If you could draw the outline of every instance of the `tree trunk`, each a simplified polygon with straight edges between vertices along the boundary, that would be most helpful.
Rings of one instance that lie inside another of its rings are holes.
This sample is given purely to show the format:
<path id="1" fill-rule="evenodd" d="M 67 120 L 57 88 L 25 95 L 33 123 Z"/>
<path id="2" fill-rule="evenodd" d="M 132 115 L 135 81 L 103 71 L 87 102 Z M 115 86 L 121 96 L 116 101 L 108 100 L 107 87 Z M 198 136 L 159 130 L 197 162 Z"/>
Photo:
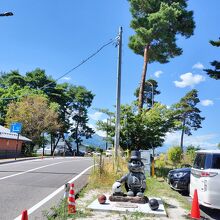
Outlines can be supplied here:
<path id="1" fill-rule="evenodd" d="M 53 155 L 56 148 L 61 137 L 60 136 L 59 134 L 56 144 L 55 142 L 54 145 L 54 146 L 51 152 L 51 157 Z"/>
<path id="2" fill-rule="evenodd" d="M 144 61 L 142 73 L 140 84 L 139 94 L 138 103 L 138 109 L 139 113 L 140 113 L 143 107 L 143 102 L 144 88 L 146 76 L 147 69 L 148 59 L 148 52 L 150 45 L 148 44 L 144 49 Z"/>
<path id="3" fill-rule="evenodd" d="M 79 154 L 79 149 L 78 136 L 78 131 L 79 123 L 77 120 L 76 131 L 75 139 L 76 145 L 76 152 L 78 156 Z"/>
<path id="4" fill-rule="evenodd" d="M 183 141 L 185 129 L 185 117 L 182 124 L 181 138 L 180 146 L 182 151 L 183 151 Z"/>

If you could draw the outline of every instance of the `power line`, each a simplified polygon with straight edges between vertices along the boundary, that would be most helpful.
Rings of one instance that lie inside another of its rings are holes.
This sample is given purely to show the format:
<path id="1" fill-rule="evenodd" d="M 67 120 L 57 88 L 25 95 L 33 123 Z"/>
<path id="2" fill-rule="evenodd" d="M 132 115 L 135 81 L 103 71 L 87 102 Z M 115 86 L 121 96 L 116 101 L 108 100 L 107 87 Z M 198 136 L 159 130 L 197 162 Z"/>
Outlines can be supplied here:
<path id="1" fill-rule="evenodd" d="M 84 60 L 82 61 L 77 65 L 69 70 L 54 81 L 51 82 L 45 85 L 38 89 L 41 90 L 56 82 L 73 71 L 75 70 L 88 61 L 96 55 L 102 50 L 109 45 L 114 43 L 117 39 L 117 37 L 114 39 L 110 39 L 110 41 L 104 44 L 93 53 Z M 31 94 L 27 94 L 25 95 L 18 96 L 16 97 L 12 97 L 0 98 L 0 100 L 11 100 L 20 98 L 26 96 L 30 95 Z"/>

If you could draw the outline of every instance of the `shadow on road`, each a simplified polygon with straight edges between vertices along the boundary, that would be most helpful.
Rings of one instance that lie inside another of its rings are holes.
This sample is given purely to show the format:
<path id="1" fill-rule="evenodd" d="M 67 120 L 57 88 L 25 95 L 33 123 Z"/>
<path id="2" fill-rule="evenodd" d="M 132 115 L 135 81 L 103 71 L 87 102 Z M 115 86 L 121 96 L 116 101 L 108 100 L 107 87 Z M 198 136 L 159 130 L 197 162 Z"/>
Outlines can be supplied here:
<path id="1" fill-rule="evenodd" d="M 210 217 L 212 218 L 210 219 L 220 220 L 220 210 L 216 209 L 213 209 L 205 207 L 201 205 L 200 206 L 200 210 L 201 210 L 205 213 Z"/>

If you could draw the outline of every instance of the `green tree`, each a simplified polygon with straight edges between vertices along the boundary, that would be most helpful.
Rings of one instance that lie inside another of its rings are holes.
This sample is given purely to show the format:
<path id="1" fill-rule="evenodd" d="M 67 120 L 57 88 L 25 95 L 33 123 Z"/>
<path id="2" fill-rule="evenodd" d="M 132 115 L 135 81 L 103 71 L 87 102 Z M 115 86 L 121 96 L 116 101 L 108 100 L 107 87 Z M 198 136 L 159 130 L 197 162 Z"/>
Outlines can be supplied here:
<path id="1" fill-rule="evenodd" d="M 120 136 L 120 146 L 123 149 L 131 149 L 129 150 L 138 149 L 150 149 L 162 146 L 163 142 L 164 142 L 166 133 L 173 130 L 174 125 L 171 115 L 171 111 L 164 106 L 159 103 L 156 103 L 153 108 L 147 111 L 142 111 L 141 114 L 137 114 L 136 106 L 130 105 L 121 105 L 121 120 L 120 125 L 121 123 Z M 107 125 L 106 126 L 106 122 L 98 122 L 98 130 L 105 130 Z M 113 138 L 115 134 L 114 123 L 111 128 L 111 132 L 109 132 L 110 136 Z M 115 124 L 115 117 L 113 121 Z"/>
<path id="2" fill-rule="evenodd" d="M 35 143 L 39 145 L 41 142 L 41 132 L 48 132 L 57 131 L 60 126 L 58 122 L 57 105 L 55 104 L 49 104 L 49 103 L 46 97 L 37 95 L 31 95 L 33 96 L 23 97 L 20 101 L 16 102 L 15 101 L 9 104 L 7 113 L 6 118 L 6 122 L 8 126 L 13 122 L 21 122 L 23 126 L 22 130 L 22 134 L 26 136 L 31 139 Z"/>
<path id="3" fill-rule="evenodd" d="M 64 133 L 68 132 L 72 125 L 70 119 L 77 112 L 82 108 L 83 116 L 80 120 L 85 122 L 86 124 L 88 120 L 87 115 L 87 110 L 91 105 L 94 95 L 83 87 L 75 87 L 70 84 L 66 83 L 59 84 L 51 77 L 46 75 L 45 71 L 37 67 L 34 71 L 28 72 L 23 76 L 17 71 L 12 71 L 8 73 L 1 73 L 0 78 L 0 123 L 3 124 L 5 123 L 5 118 L 8 107 L 8 104 L 12 101 L 21 101 L 25 97 L 35 94 L 44 95 L 47 99 L 50 105 L 54 105 L 54 102 L 57 106 L 56 113 L 58 114 L 59 130 L 54 129 L 50 131 L 51 141 L 51 148 L 53 153 L 60 139 L 60 138 L 64 137 Z M 87 135 L 84 136 L 88 137 L 92 130 L 86 129 L 85 125 L 83 129 Z M 72 149 L 69 141 L 66 141 L 70 149 Z M 74 116 L 75 121 L 76 116 Z"/>
<path id="4" fill-rule="evenodd" d="M 183 154 L 181 147 L 177 146 L 176 146 L 169 148 L 167 155 L 168 153 L 168 159 L 174 164 L 175 168 L 179 162 L 180 164 L 182 157 L 182 152 Z"/>
<path id="5" fill-rule="evenodd" d="M 214 69 L 205 69 L 206 73 L 212 78 L 217 80 L 220 79 L 220 61 L 215 60 L 210 63 L 211 65 Z M 220 47 L 220 39 L 217 41 L 210 41 L 211 45 L 218 47 Z"/>
<path id="6" fill-rule="evenodd" d="M 18 101 L 25 97 L 29 94 L 37 94 L 42 95 L 43 93 L 42 91 L 38 90 L 30 89 L 28 86 L 22 87 L 16 84 L 14 84 L 5 88 L 1 88 L 1 84 L 0 87 L 0 124 L 4 125 L 5 123 L 5 119 L 8 107 L 8 104 L 13 101 Z"/>
<path id="7" fill-rule="evenodd" d="M 160 93 L 160 92 L 158 89 L 157 91 L 158 85 L 157 81 L 153 80 L 154 79 L 150 79 L 146 81 L 145 82 L 144 86 L 143 99 L 143 106 L 145 103 L 147 108 L 151 108 L 152 107 L 152 103 L 155 103 L 155 95 L 159 95 Z M 140 88 L 137 88 L 134 95 L 137 97 L 137 104 L 138 102 L 139 92 Z"/>
<path id="8" fill-rule="evenodd" d="M 219 142 L 217 146 L 218 148 L 219 150 L 220 148 L 220 144 Z"/>
<path id="9" fill-rule="evenodd" d="M 72 100 L 69 104 L 68 109 L 69 114 L 68 118 L 70 118 L 70 122 L 71 128 L 70 127 L 71 132 L 71 136 L 74 140 L 77 146 L 77 153 L 79 153 L 79 146 L 82 142 L 82 137 L 90 138 L 95 132 L 94 131 L 94 130 L 87 125 L 89 119 L 88 118 L 88 110 L 87 110 L 91 105 L 94 96 L 91 92 L 91 91 L 86 90 L 85 87 L 79 86 L 71 86 L 68 92 L 70 97 L 72 97 Z"/>
<path id="10" fill-rule="evenodd" d="M 183 152 L 183 144 L 184 134 L 188 135 L 188 136 L 192 135 L 192 131 L 201 128 L 201 125 L 202 121 L 206 118 L 200 116 L 201 111 L 195 106 L 200 102 L 200 101 L 198 97 L 198 91 L 194 89 L 189 92 L 182 98 L 181 98 L 180 102 L 172 106 L 173 109 L 174 107 L 175 115 L 176 119 L 180 122 L 178 127 L 177 125 L 177 130 L 181 130 L 181 137 L 180 146 Z"/>
<path id="11" fill-rule="evenodd" d="M 14 84 L 20 85 L 20 87 L 24 87 L 26 84 L 26 82 L 23 76 L 19 74 L 19 71 L 15 70 L 14 70 L 7 73 L 2 73 L 0 77 L 0 83 L 1 87 L 6 88 L 13 85 Z"/>
<path id="12" fill-rule="evenodd" d="M 113 142 L 112 134 L 114 134 L 115 126 L 115 122 L 114 113 L 106 109 L 95 108 L 95 110 L 96 110 L 106 115 L 107 116 L 107 120 L 106 121 L 100 120 L 97 121 L 96 126 L 97 126 L 97 130 L 100 130 L 105 131 L 106 135 L 103 139 L 106 141 L 106 151 L 108 148 L 109 142 L 112 146 Z"/>
<path id="13" fill-rule="evenodd" d="M 193 33 L 195 26 L 193 19 L 193 11 L 187 11 L 187 0 L 128 0 L 130 4 L 130 11 L 132 15 L 132 19 L 130 25 L 134 29 L 135 33 L 134 35 L 130 37 L 129 46 L 136 54 L 144 56 L 144 61 L 142 74 L 140 83 L 139 98 L 139 104 L 138 102 L 139 112 L 140 112 L 143 106 L 144 87 L 145 83 L 147 68 L 147 64 L 156 61 L 160 63 L 167 63 L 170 58 L 181 55 L 182 49 L 177 46 L 176 41 L 177 40 L 176 35 L 180 35 L 189 38 Z"/>

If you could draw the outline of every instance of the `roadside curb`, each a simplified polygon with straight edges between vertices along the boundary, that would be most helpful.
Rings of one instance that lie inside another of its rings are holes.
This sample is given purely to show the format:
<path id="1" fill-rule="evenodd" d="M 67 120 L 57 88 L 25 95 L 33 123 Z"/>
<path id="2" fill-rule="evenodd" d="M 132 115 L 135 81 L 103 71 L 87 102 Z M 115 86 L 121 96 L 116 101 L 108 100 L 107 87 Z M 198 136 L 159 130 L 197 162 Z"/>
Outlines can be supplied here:
<path id="1" fill-rule="evenodd" d="M 3 164 L 11 163 L 23 161 L 30 160 L 40 159 L 40 157 L 34 157 L 32 158 L 20 158 L 22 159 L 18 158 L 16 159 L 18 160 L 12 159 L 0 159 L 0 165 Z"/>

